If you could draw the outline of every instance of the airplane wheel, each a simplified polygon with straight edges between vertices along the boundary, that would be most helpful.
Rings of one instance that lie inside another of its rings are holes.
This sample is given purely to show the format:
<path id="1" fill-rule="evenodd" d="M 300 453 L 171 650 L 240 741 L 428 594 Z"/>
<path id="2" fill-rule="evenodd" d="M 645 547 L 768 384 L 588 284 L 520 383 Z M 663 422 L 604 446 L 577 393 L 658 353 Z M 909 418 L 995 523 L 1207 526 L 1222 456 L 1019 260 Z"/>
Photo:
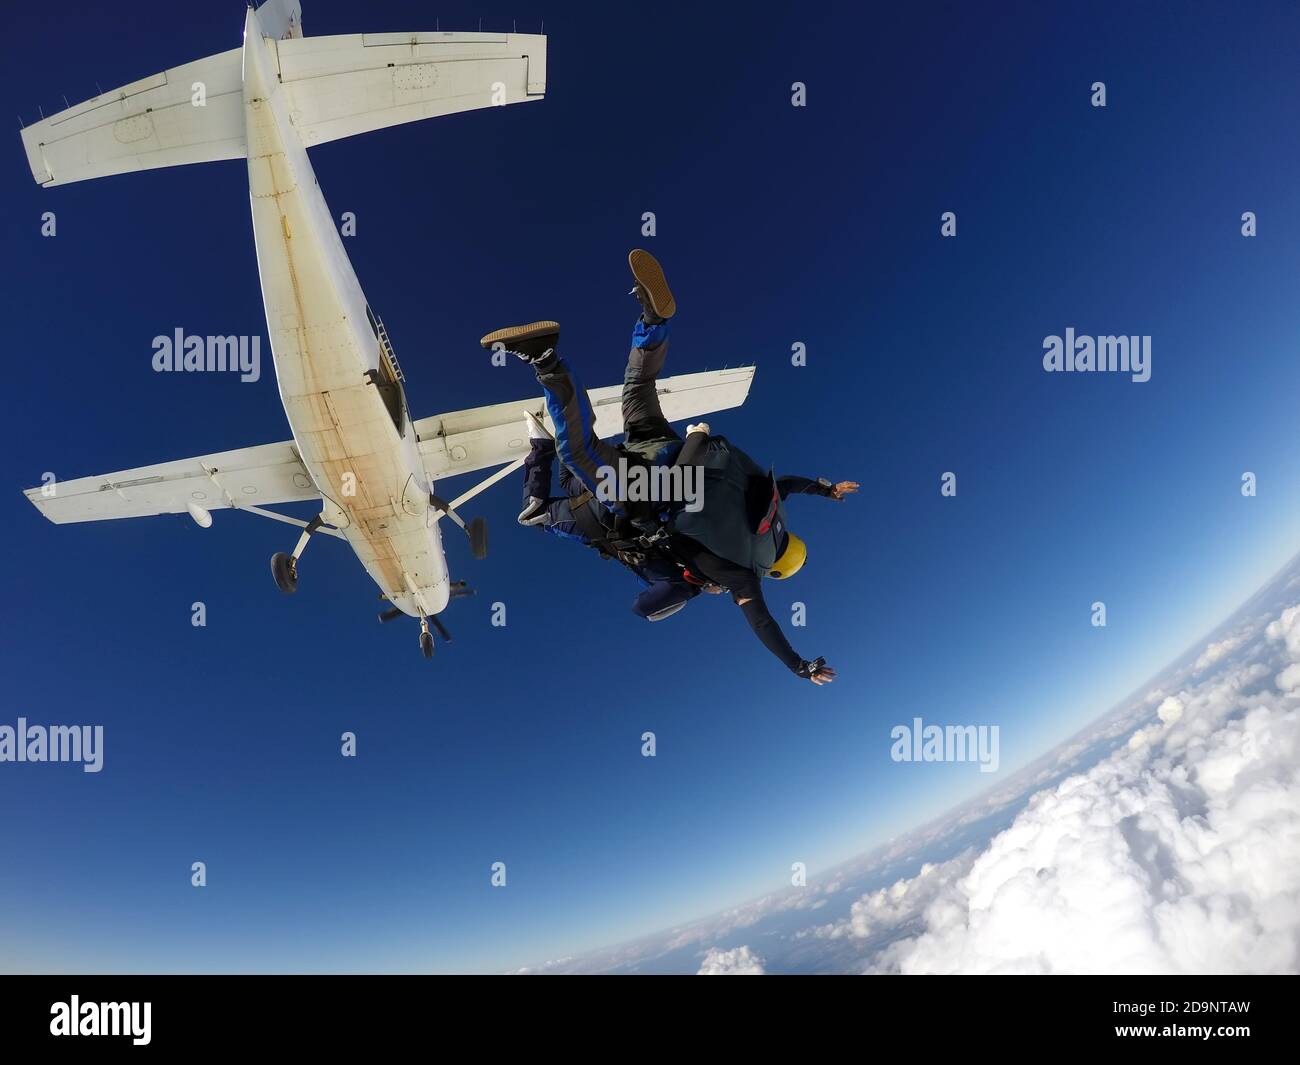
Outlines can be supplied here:
<path id="1" fill-rule="evenodd" d="M 293 560 L 289 554 L 282 552 L 277 552 L 272 556 L 271 565 L 274 581 L 282 593 L 289 594 L 296 592 L 298 583 L 296 568 Z"/>
<path id="2" fill-rule="evenodd" d="M 481 560 L 487 556 L 488 546 L 486 520 L 480 516 L 471 520 L 468 526 L 468 530 L 472 554 L 477 559 Z"/>
<path id="3" fill-rule="evenodd" d="M 432 658 L 434 653 L 434 638 L 431 632 L 426 631 L 421 633 L 420 638 L 420 644 L 422 655 L 427 659 Z"/>

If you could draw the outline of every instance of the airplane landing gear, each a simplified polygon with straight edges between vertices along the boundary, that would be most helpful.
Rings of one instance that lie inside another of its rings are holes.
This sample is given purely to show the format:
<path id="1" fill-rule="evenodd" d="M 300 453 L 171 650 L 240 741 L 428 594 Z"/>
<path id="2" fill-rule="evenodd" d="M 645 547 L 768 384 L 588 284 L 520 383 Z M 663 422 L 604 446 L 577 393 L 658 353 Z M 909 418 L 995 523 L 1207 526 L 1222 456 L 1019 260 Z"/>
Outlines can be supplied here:
<path id="1" fill-rule="evenodd" d="M 473 557 L 477 560 L 486 559 L 488 547 L 486 520 L 480 516 L 471 520 L 466 528 L 469 538 Z"/>
<path id="2" fill-rule="evenodd" d="M 450 518 L 468 537 L 474 559 L 480 560 L 486 558 L 488 546 L 486 519 L 477 517 L 466 523 L 449 503 L 430 491 L 429 496 L 429 504 L 434 509 Z"/>
<path id="3" fill-rule="evenodd" d="M 420 640 L 421 653 L 426 658 L 432 658 L 435 647 L 434 631 L 444 642 L 450 642 L 452 638 L 448 630 L 438 617 L 421 615 L 420 620 L 421 625 Z M 378 614 L 379 623 L 386 623 L 397 618 L 404 616 L 404 611 L 397 607 L 392 607 Z M 473 594 L 473 592 L 464 587 L 464 582 L 452 582 L 451 598 Z"/>
<path id="4" fill-rule="evenodd" d="M 271 557 L 271 566 L 273 577 L 277 586 L 282 593 L 289 594 L 296 592 L 298 580 L 295 561 L 288 553 L 278 552 Z"/>
<path id="5" fill-rule="evenodd" d="M 307 524 L 292 554 L 277 552 L 271 557 L 271 567 L 274 580 L 280 591 L 288 595 L 296 592 L 298 584 L 297 563 L 311 537 L 325 522 L 318 515 Z"/>

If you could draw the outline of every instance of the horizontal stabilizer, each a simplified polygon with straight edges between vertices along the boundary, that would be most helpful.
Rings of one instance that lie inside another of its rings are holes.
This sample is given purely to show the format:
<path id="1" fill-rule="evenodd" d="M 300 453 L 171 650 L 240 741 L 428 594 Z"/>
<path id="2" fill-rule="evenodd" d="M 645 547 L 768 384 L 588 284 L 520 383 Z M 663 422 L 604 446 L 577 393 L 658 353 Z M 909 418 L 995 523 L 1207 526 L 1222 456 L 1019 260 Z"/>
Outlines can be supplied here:
<path id="1" fill-rule="evenodd" d="M 241 51 L 237 48 L 176 67 L 110 91 L 24 128 L 21 134 L 33 177 L 42 186 L 60 185 L 103 176 L 169 166 L 245 157 Z"/>
<path id="2" fill-rule="evenodd" d="M 247 23 L 269 40 L 278 87 L 288 99 L 288 120 L 306 147 L 373 130 L 447 114 L 542 99 L 546 81 L 546 37 L 541 35 L 450 31 L 357 34 L 303 37 L 299 0 L 268 0 Z M 167 70 L 100 95 L 25 128 L 21 134 L 33 178 L 44 187 L 121 173 L 246 156 L 243 49 L 236 48 Z"/>
<path id="3" fill-rule="evenodd" d="M 447 32 L 376 33 L 294 38 L 277 43 L 281 84 L 290 101 L 290 119 L 306 147 L 365 132 L 446 114 L 541 99 L 546 85 L 546 37 L 538 34 Z"/>

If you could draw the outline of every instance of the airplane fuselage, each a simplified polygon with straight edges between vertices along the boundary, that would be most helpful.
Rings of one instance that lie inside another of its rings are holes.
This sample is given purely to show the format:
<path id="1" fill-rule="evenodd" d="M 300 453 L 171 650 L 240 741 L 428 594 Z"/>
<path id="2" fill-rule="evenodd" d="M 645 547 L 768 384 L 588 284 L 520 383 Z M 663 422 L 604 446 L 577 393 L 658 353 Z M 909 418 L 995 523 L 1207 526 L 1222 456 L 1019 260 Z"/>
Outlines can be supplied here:
<path id="1" fill-rule="evenodd" d="M 244 102 L 251 212 L 266 317 L 280 395 L 299 455 L 321 495 L 325 520 L 340 529 L 383 594 L 408 615 L 437 614 L 447 605 L 450 588 L 437 511 L 429 505 L 430 485 L 422 463 L 395 359 L 380 338 L 381 327 L 369 307 L 324 199 L 279 82 L 274 44 L 258 32 L 255 13 L 249 11 L 244 48 Z"/>

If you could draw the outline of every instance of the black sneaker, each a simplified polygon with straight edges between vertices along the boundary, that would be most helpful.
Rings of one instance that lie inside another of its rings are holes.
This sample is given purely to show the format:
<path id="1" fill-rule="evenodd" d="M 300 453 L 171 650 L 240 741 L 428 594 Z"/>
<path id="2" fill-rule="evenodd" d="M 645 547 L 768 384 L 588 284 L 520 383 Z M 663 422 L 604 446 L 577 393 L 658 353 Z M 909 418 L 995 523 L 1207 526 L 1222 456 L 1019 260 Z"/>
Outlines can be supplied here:
<path id="1" fill-rule="evenodd" d="M 539 321 L 528 324 L 501 328 L 480 338 L 480 346 L 492 351 L 498 344 L 519 358 L 530 363 L 536 363 L 553 353 L 558 343 L 560 327 L 556 321 Z"/>
<path id="2" fill-rule="evenodd" d="M 644 316 L 648 324 L 656 324 L 674 316 L 677 308 L 675 300 L 667 284 L 663 269 L 653 255 L 642 249 L 635 249 L 629 253 L 628 261 L 636 283 L 632 293 L 642 305 Z"/>

